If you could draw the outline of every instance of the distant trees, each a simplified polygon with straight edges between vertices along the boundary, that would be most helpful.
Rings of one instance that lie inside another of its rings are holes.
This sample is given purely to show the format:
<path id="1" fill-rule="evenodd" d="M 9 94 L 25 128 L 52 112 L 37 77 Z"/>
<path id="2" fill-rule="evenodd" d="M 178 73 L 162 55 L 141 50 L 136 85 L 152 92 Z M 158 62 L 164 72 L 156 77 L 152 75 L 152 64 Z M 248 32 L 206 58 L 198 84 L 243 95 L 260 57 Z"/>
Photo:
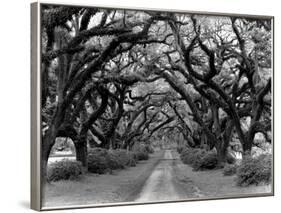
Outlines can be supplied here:
<path id="1" fill-rule="evenodd" d="M 97 146 L 110 149 L 121 148 L 131 149 L 136 142 L 150 142 L 155 134 L 167 134 L 173 130 L 173 134 L 182 134 L 190 147 L 201 147 L 216 148 L 220 161 L 224 164 L 227 148 L 234 134 L 238 136 L 245 153 L 251 150 L 255 134 L 261 132 L 266 135 L 271 130 L 271 101 L 270 97 L 271 83 L 271 40 L 270 23 L 266 20 L 258 20 L 230 17 L 210 17 L 169 13 L 132 11 L 90 8 L 75 8 L 59 6 L 44 6 L 42 13 L 42 64 L 41 68 L 42 96 L 42 170 L 46 171 L 48 157 L 57 137 L 70 137 L 75 144 L 77 160 L 87 167 L 87 146 Z M 246 117 L 249 121 L 245 130 L 243 121 Z"/>

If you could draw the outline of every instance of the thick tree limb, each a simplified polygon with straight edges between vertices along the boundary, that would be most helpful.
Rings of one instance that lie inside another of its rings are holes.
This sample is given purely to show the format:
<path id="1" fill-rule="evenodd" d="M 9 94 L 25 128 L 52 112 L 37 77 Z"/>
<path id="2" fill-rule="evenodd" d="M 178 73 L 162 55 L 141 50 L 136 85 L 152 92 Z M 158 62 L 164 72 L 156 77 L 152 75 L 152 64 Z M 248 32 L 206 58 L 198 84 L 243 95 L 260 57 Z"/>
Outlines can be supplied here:
<path id="1" fill-rule="evenodd" d="M 101 95 L 102 99 L 102 101 L 100 107 L 96 111 L 92 113 L 86 122 L 82 124 L 82 128 L 80 132 L 80 135 L 85 135 L 92 125 L 98 118 L 99 116 L 105 112 L 108 101 L 108 92 L 107 90 L 103 88 L 100 88 L 98 89 Z"/>

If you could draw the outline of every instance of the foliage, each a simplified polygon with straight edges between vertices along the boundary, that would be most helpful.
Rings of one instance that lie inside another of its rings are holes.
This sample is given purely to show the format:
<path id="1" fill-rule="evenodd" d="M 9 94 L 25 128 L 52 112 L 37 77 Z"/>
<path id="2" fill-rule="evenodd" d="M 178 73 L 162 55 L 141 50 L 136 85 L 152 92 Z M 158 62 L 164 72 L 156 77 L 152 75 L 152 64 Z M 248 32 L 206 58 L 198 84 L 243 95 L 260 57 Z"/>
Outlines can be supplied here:
<path id="1" fill-rule="evenodd" d="M 236 174 L 237 170 L 237 166 L 238 168 L 237 164 L 226 164 L 224 167 L 223 171 L 223 175 L 226 176 L 231 176 L 235 174 Z"/>
<path id="2" fill-rule="evenodd" d="M 133 159 L 136 163 L 138 160 L 137 152 L 135 151 L 130 151 L 129 154 L 131 159 Z"/>
<path id="3" fill-rule="evenodd" d="M 183 163 L 187 164 L 193 167 L 193 169 L 197 171 L 200 170 L 205 170 L 217 168 L 218 160 L 216 152 L 212 151 L 207 151 L 204 149 L 194 148 L 196 149 L 188 148 L 183 148 L 180 156 Z M 229 164 L 231 164 L 235 163 L 235 158 L 232 156 L 228 154 L 226 159 Z"/>
<path id="4" fill-rule="evenodd" d="M 146 152 L 150 153 L 150 154 L 154 153 L 154 150 L 152 146 L 147 144 L 146 143 L 145 148 Z"/>
<path id="5" fill-rule="evenodd" d="M 48 168 L 47 175 L 47 179 L 50 181 L 69 180 L 78 180 L 80 177 L 82 173 L 82 164 L 80 163 L 81 162 L 64 159 L 61 161 L 59 161 L 54 163 Z"/>
<path id="6" fill-rule="evenodd" d="M 88 171 L 92 173 L 104 174 L 105 173 L 108 171 L 109 171 L 108 158 L 108 154 L 106 149 L 96 148 L 89 150 L 88 155 Z"/>
<path id="7" fill-rule="evenodd" d="M 137 160 L 148 160 L 149 159 L 149 155 L 148 152 L 144 151 L 138 151 L 136 152 Z"/>
<path id="8" fill-rule="evenodd" d="M 216 153 L 212 152 L 208 152 L 206 153 L 202 153 L 198 155 L 198 159 L 194 161 L 194 163 L 192 165 L 195 171 L 202 170 L 207 170 L 216 168 L 218 162 Z"/>
<path id="9" fill-rule="evenodd" d="M 203 149 L 195 148 L 197 149 L 185 148 L 181 153 L 180 157 L 183 162 L 183 163 L 191 165 L 193 168 L 193 165 L 198 165 L 198 161 L 202 161 L 200 160 L 206 155 L 207 151 Z"/>
<path id="10" fill-rule="evenodd" d="M 132 153 L 127 151 L 123 149 L 115 149 L 117 150 L 113 150 L 109 151 L 110 154 L 116 157 L 117 160 L 120 164 L 120 168 L 127 166 L 136 166 L 136 161 Z"/>
<path id="11" fill-rule="evenodd" d="M 137 160 L 148 160 L 149 158 L 149 150 L 150 152 L 154 149 L 150 148 L 147 148 L 150 146 L 142 143 L 134 147 L 133 151 L 135 156 Z"/>
<path id="12" fill-rule="evenodd" d="M 126 168 L 125 167 L 126 162 L 123 161 L 125 161 L 124 156 L 120 155 L 114 150 L 110 150 L 108 151 L 107 160 L 108 166 L 110 170 L 122 169 Z"/>
<path id="13" fill-rule="evenodd" d="M 105 174 L 103 173 L 109 172 L 113 170 L 119 169 L 123 169 L 127 166 L 136 166 L 137 159 L 132 152 L 128 152 L 125 150 L 120 149 L 114 150 L 110 150 L 99 148 L 94 148 L 89 151 L 88 156 L 88 171 L 92 173 Z"/>
<path id="14" fill-rule="evenodd" d="M 260 155 L 259 157 L 255 158 L 249 157 L 245 157 L 247 158 L 243 159 L 242 164 L 238 167 L 237 172 L 237 185 L 241 186 L 256 185 L 265 183 L 270 183 L 272 175 L 271 172 L 271 160 L 272 156 L 270 155 Z"/>

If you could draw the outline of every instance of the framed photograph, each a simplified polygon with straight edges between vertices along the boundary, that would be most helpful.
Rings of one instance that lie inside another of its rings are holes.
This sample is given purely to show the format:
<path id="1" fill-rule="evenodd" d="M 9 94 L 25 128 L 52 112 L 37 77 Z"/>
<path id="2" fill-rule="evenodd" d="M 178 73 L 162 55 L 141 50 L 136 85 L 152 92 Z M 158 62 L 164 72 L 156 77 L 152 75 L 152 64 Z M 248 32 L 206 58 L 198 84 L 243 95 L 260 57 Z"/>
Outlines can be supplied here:
<path id="1" fill-rule="evenodd" d="M 37 210 L 43 210 L 90 207 L 190 201 L 231 198 L 241 198 L 274 195 L 273 150 L 273 76 L 274 71 L 273 54 L 274 19 L 270 16 L 183 11 L 142 8 L 120 8 L 85 5 L 63 5 L 51 3 L 31 3 L 31 94 L 32 98 L 31 109 L 32 136 L 31 157 L 31 208 Z"/>

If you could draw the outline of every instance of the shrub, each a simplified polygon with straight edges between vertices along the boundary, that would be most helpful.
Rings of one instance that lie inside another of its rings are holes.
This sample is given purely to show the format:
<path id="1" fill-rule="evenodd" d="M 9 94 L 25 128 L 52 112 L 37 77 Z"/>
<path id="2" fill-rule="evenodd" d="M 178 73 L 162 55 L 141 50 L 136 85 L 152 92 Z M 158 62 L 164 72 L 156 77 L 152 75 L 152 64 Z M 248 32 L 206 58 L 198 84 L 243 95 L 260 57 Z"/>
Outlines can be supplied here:
<path id="1" fill-rule="evenodd" d="M 109 167 L 108 159 L 109 159 L 107 149 L 95 148 L 94 149 L 90 149 L 88 153 L 88 170 L 89 172 L 94 173 L 103 174 L 110 170 Z"/>
<path id="2" fill-rule="evenodd" d="M 51 165 L 48 169 L 47 174 L 47 179 L 50 181 L 69 180 L 75 180 L 79 179 L 81 174 L 82 174 L 82 166 L 81 162 L 64 159 L 61 161 L 59 161 L 52 164 Z"/>
<path id="3" fill-rule="evenodd" d="M 189 165 L 193 167 L 195 171 L 200 170 L 213 169 L 217 167 L 218 163 L 217 155 L 216 152 L 212 151 L 207 151 L 204 149 L 194 148 L 196 149 L 188 148 L 183 148 L 181 151 L 180 157 L 183 162 L 184 163 Z M 232 156 L 229 154 L 228 155 L 227 153 L 226 160 L 228 164 L 232 164 L 235 163 L 236 159 Z"/>
<path id="4" fill-rule="evenodd" d="M 125 160 L 121 158 L 119 154 L 119 153 L 114 150 L 110 150 L 108 153 L 107 158 L 107 163 L 108 167 L 110 170 L 123 169 L 125 168 L 126 162 L 123 161 Z"/>
<path id="5" fill-rule="evenodd" d="M 226 164 L 224 167 L 223 171 L 223 175 L 226 176 L 231 176 L 235 174 L 236 174 L 237 170 L 237 167 L 239 167 L 235 164 Z"/>
<path id="6" fill-rule="evenodd" d="M 94 173 L 103 174 L 107 172 L 111 172 L 113 170 L 119 169 L 123 169 L 127 166 L 136 166 L 136 162 L 138 157 L 135 153 L 131 152 L 127 152 L 127 151 L 122 149 L 112 150 L 108 150 L 99 148 L 95 148 L 90 150 L 89 149 L 88 158 L 88 171 Z"/>
<path id="7" fill-rule="evenodd" d="M 197 154 L 197 159 L 193 162 L 192 166 L 196 171 L 201 170 L 207 170 L 216 168 L 218 162 L 216 153 L 212 152 L 206 152 L 208 153 L 202 152 Z"/>
<path id="8" fill-rule="evenodd" d="M 151 145 L 145 145 L 144 148 L 145 146 L 145 151 L 151 154 L 154 153 L 154 150 Z"/>
<path id="9" fill-rule="evenodd" d="M 136 152 L 137 160 L 148 160 L 149 158 L 149 154 L 145 151 L 138 151 Z"/>
<path id="10" fill-rule="evenodd" d="M 132 153 L 127 151 L 123 149 L 117 149 L 115 150 L 111 150 L 111 153 L 116 157 L 118 162 L 122 165 L 120 165 L 121 168 L 126 166 L 136 166 L 136 161 Z"/>
<path id="11" fill-rule="evenodd" d="M 263 183 L 270 183 L 271 179 L 271 155 L 267 154 L 268 155 L 262 155 L 256 158 L 246 157 L 248 158 L 243 159 L 242 164 L 238 167 L 237 172 L 237 185 L 241 186 L 245 186 L 252 185 L 252 184 L 257 185 Z"/>
<path id="12" fill-rule="evenodd" d="M 154 151 L 151 145 L 143 143 L 140 143 L 139 145 L 135 147 L 135 151 L 147 152 L 148 153 L 153 153 Z"/>
<path id="13" fill-rule="evenodd" d="M 197 149 L 199 148 L 194 149 L 190 149 L 186 148 L 187 149 L 183 149 L 183 150 L 180 157 L 183 162 L 183 163 L 191 165 L 193 168 L 193 165 L 197 165 L 199 160 L 200 162 L 202 157 L 203 158 L 206 155 L 207 151 L 203 149 Z"/>
<path id="14" fill-rule="evenodd" d="M 137 161 L 142 160 L 148 160 L 149 158 L 149 154 L 148 150 L 147 145 L 142 143 L 143 144 L 138 144 L 137 146 L 133 147 L 133 152 Z"/>

